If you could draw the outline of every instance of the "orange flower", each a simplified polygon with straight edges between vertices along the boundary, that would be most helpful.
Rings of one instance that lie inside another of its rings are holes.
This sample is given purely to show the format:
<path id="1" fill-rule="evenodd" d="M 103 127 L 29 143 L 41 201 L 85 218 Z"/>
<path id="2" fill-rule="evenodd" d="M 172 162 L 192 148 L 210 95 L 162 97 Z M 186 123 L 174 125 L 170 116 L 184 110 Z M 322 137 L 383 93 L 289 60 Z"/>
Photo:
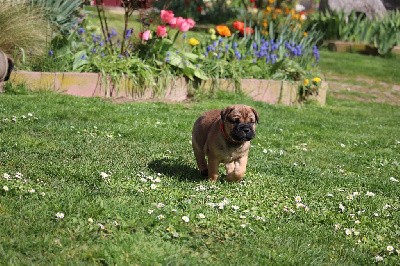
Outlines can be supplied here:
<path id="1" fill-rule="evenodd" d="M 233 26 L 236 30 L 241 31 L 244 29 L 244 23 L 240 21 L 235 21 L 233 24 Z"/>
<path id="2" fill-rule="evenodd" d="M 226 37 L 227 37 L 231 36 L 231 32 L 229 28 L 227 26 L 223 25 L 219 25 L 215 27 L 219 35 Z"/>

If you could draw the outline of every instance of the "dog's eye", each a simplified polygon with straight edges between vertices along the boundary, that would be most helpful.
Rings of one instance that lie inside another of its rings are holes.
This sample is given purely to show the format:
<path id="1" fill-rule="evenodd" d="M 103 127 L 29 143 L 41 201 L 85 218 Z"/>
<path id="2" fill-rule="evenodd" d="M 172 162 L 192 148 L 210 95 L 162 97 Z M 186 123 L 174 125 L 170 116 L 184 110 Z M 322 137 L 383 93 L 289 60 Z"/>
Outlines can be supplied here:
<path id="1" fill-rule="evenodd" d="M 236 124 L 240 123 L 240 120 L 238 119 L 228 119 L 228 122 L 232 124 Z"/>

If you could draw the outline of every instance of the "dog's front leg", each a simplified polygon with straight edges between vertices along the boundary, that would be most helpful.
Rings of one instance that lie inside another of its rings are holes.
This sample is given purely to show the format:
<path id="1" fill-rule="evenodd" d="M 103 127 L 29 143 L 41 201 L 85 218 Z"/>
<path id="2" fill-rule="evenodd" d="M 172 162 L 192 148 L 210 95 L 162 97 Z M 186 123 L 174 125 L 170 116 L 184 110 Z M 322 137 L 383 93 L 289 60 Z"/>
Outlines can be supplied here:
<path id="1" fill-rule="evenodd" d="M 217 181 L 218 177 L 218 173 L 219 161 L 215 158 L 209 156 L 208 161 L 208 177 L 210 181 L 215 182 Z"/>
<path id="2" fill-rule="evenodd" d="M 244 176 L 246 171 L 246 167 L 248 158 L 247 156 L 244 156 L 233 162 L 227 163 L 225 166 L 227 174 L 226 180 L 232 182 L 237 182 L 242 180 Z"/>

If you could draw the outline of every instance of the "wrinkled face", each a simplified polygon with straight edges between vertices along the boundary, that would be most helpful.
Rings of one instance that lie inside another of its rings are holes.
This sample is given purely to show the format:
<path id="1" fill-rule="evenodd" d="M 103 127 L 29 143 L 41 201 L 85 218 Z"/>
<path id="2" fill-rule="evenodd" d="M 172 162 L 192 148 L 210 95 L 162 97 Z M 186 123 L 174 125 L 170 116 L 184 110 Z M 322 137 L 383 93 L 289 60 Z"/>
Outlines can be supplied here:
<path id="1" fill-rule="evenodd" d="M 237 142 L 242 142 L 249 141 L 255 137 L 255 131 L 256 123 L 258 123 L 258 113 L 251 107 L 243 105 L 234 105 L 229 107 L 228 107 L 221 111 L 221 118 L 224 124 L 225 131 L 231 139 Z"/>

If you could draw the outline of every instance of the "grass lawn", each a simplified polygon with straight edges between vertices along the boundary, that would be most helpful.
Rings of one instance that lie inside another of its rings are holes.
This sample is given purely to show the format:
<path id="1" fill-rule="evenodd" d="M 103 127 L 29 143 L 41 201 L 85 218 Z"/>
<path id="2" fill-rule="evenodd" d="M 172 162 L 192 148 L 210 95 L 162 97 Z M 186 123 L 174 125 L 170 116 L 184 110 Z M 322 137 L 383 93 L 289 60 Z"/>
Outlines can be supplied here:
<path id="1" fill-rule="evenodd" d="M 178 104 L 156 103 L 129 103 L 117 104 L 97 98 L 82 98 L 44 93 L 17 94 L 0 94 L 0 264 L 11 265 L 53 264 L 192 265 L 204 264 L 217 265 L 301 265 L 305 264 L 354 265 L 372 264 L 381 258 L 389 265 L 399 264 L 400 236 L 400 109 L 393 105 L 330 99 L 325 107 L 310 105 L 299 107 L 272 106 L 229 94 L 205 100 Z M 247 174 L 244 183 L 218 182 L 214 184 L 202 179 L 195 168 L 190 142 L 192 124 L 203 111 L 213 108 L 221 108 L 236 102 L 252 105 L 259 111 L 261 120 L 251 149 Z"/>

